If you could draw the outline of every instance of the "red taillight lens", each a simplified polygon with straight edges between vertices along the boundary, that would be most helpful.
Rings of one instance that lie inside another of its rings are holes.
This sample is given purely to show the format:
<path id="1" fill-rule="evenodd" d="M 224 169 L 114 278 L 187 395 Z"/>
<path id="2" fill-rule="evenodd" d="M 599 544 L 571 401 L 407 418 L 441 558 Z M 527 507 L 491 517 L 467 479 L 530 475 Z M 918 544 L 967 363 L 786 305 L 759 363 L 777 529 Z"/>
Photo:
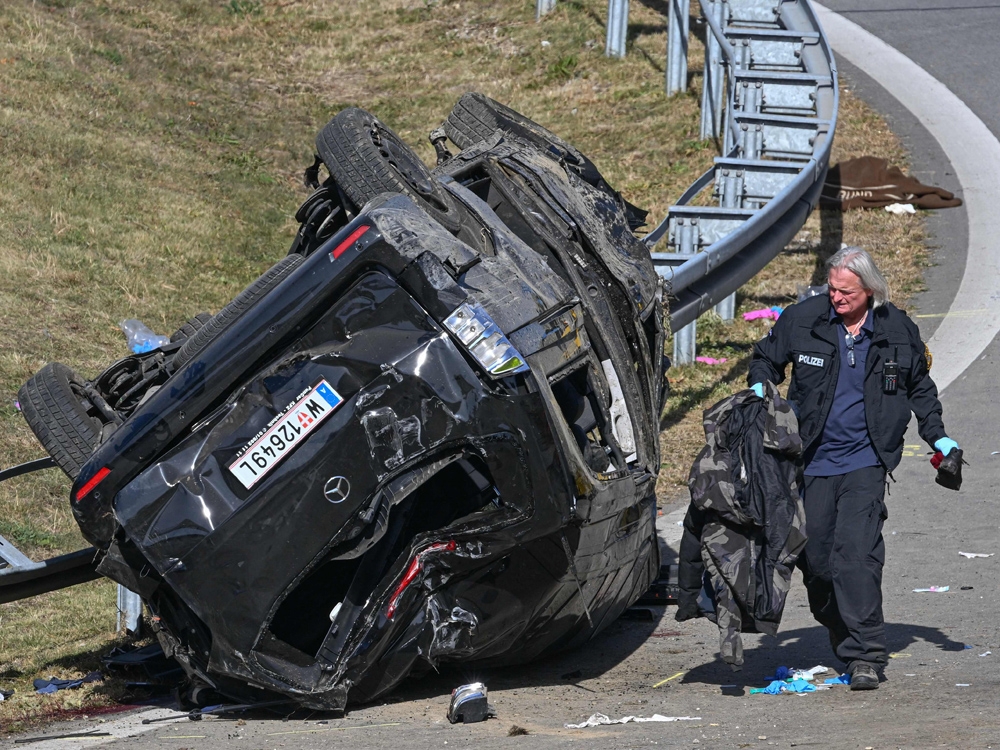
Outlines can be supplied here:
<path id="1" fill-rule="evenodd" d="M 431 552 L 442 551 L 451 552 L 457 548 L 457 543 L 453 540 L 446 543 L 435 543 L 426 548 L 415 555 L 403 577 L 393 593 L 386 611 L 386 616 L 391 619 L 394 615 L 401 595 L 417 576 L 422 568 L 424 556 Z"/>
<path id="2" fill-rule="evenodd" d="M 359 227 L 355 230 L 331 252 L 332 259 L 337 259 L 353 244 L 371 228 L 366 225 Z"/>
<path id="3" fill-rule="evenodd" d="M 75 502 L 78 502 L 96 488 L 99 483 L 101 482 L 111 473 L 109 467 L 103 467 L 88 481 L 80 488 L 75 497 Z"/>

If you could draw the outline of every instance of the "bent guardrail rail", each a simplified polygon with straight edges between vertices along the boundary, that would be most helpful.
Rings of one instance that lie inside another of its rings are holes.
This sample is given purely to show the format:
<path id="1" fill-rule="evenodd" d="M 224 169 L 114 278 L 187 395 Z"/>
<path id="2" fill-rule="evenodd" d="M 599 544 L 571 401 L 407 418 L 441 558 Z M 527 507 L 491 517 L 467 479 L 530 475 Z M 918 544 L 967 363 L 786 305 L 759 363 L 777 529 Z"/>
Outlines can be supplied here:
<path id="1" fill-rule="evenodd" d="M 839 101 L 836 64 L 829 45 L 808 0 L 699 0 L 708 27 L 707 36 L 717 42 L 724 63 L 714 70 L 711 45 L 706 45 L 706 80 L 703 105 L 715 110 L 702 123 L 721 122 L 722 157 L 716 158 L 713 167 L 693 183 L 644 241 L 651 249 L 665 237 L 668 251 L 652 253 L 658 272 L 669 282 L 671 326 L 675 334 L 675 362 L 684 363 L 694 359 L 693 330 L 686 327 L 737 290 L 780 252 L 800 228 L 817 202 L 829 163 Z M 724 111 L 712 99 L 712 89 L 720 92 L 723 69 L 726 83 Z M 716 205 L 696 205 L 692 203 L 711 186 Z M 685 1 L 675 2 L 677 13 L 686 13 Z"/>

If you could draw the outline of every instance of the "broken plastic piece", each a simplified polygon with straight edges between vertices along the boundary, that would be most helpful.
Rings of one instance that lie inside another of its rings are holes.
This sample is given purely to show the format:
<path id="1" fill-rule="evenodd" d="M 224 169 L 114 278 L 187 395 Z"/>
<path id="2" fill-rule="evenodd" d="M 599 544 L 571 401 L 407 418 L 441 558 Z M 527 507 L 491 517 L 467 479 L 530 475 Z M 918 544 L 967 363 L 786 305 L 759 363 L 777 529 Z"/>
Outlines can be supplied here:
<path id="1" fill-rule="evenodd" d="M 727 358 L 715 358 L 704 356 L 697 356 L 695 359 L 696 361 L 704 364 L 713 365 L 723 364 L 727 362 Z"/>
<path id="2" fill-rule="evenodd" d="M 930 586 L 932 587 L 912 589 L 914 593 L 944 593 L 949 591 L 950 586 Z"/>
<path id="3" fill-rule="evenodd" d="M 768 308 L 763 308 L 743 313 L 743 317 L 745 321 L 751 321 L 761 319 L 777 320 L 783 310 L 781 308 L 772 307 Z"/>
<path id="4" fill-rule="evenodd" d="M 158 335 L 140 321 L 136 319 L 127 319 L 120 322 L 120 327 L 126 337 L 128 347 L 130 351 L 136 354 L 148 352 L 166 345 L 170 343 L 170 337 L 162 335 Z"/>
<path id="5" fill-rule="evenodd" d="M 995 553 L 974 553 L 959 551 L 959 554 L 965 557 L 970 559 L 977 558 L 986 558 L 994 556 Z"/>
<path id="6" fill-rule="evenodd" d="M 495 710 L 488 704 L 486 686 L 480 682 L 460 686 L 453 690 L 448 712 L 448 719 L 450 723 L 474 723 L 483 721 L 488 718 L 496 716 Z"/>

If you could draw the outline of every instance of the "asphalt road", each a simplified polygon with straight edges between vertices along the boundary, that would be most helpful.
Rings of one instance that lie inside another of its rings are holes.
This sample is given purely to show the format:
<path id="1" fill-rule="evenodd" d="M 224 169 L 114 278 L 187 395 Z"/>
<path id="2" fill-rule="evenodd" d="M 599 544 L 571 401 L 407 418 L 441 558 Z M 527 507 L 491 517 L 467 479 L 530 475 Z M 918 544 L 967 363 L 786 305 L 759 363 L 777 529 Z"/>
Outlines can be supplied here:
<path id="1" fill-rule="evenodd" d="M 1000 599 L 996 585 L 1000 559 L 1000 508 L 995 501 L 1000 448 L 997 432 L 1000 344 L 994 339 L 971 365 L 942 392 L 948 433 L 962 444 L 969 462 L 963 491 L 952 494 L 934 484 L 924 445 L 911 435 L 909 454 L 895 473 L 886 525 L 885 607 L 891 659 L 880 691 L 854 694 L 841 687 L 803 696 L 749 695 L 779 665 L 836 667 L 823 630 L 811 620 L 797 575 L 777 638 L 746 636 L 746 668 L 735 674 L 717 660 L 717 630 L 707 621 L 675 623 L 669 609 L 650 622 L 618 621 L 589 647 L 533 665 L 484 673 L 453 669 L 408 684 L 384 704 L 354 710 L 344 719 L 305 715 L 175 721 L 141 726 L 134 717 L 51 725 L 43 733 L 97 730 L 131 738 L 114 740 L 104 747 L 330 747 L 543 747 L 568 745 L 590 747 L 771 747 L 888 748 L 1000 746 L 1000 669 Z M 826 4 L 904 53 L 956 93 L 994 134 L 1000 135 L 1000 49 L 993 41 L 1000 24 L 1000 1 L 895 0 L 875 4 L 858 0 L 827 0 Z M 927 271 L 928 291 L 916 300 L 914 314 L 929 339 L 955 300 L 964 271 L 969 225 L 965 210 L 940 211 L 931 221 L 935 266 Z M 911 150 L 915 176 L 964 195 L 944 150 L 910 112 L 857 67 L 841 62 L 842 82 L 884 113 Z M 499 718 L 478 725 L 449 725 L 445 719 L 450 688 L 479 677 L 486 681 Z M 599 712 L 612 717 L 664 715 L 691 720 L 569 730 L 563 726 Z M 676 544 L 680 504 L 660 519 L 664 540 Z M 96 746 L 102 739 L 36 743 L 37 748 Z M 913 593 L 912 588 L 950 585 L 948 593 Z M 997 553 L 986 559 L 967 559 L 958 552 Z M 513 724 L 528 730 L 528 736 L 507 736 Z"/>

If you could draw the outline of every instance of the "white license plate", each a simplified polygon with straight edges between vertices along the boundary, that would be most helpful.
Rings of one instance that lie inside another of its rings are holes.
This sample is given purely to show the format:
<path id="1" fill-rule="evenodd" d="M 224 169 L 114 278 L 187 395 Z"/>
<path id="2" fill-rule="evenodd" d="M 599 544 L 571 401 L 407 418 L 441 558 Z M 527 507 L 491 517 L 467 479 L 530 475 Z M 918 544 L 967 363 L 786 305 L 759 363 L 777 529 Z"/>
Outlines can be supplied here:
<path id="1" fill-rule="evenodd" d="M 241 451 L 228 468 L 241 483 L 248 489 L 258 482 L 327 418 L 344 400 L 325 380 L 321 380 L 318 384 L 304 393 L 274 418 L 266 430 L 252 439 Z"/>

